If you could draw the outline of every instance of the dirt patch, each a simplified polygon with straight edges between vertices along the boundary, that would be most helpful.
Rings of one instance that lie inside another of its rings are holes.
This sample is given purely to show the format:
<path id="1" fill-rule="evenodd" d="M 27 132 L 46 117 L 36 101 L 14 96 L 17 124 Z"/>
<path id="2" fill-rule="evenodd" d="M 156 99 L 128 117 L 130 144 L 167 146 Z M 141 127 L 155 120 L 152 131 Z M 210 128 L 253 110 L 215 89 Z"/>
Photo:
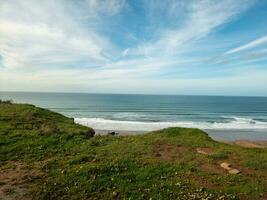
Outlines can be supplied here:
<path id="1" fill-rule="evenodd" d="M 184 178 L 190 182 L 190 184 L 196 185 L 197 186 L 201 186 L 205 188 L 213 189 L 217 189 L 221 188 L 221 186 L 217 181 L 213 181 L 209 179 L 206 177 L 199 176 L 194 174 L 186 174 L 182 177 Z"/>
<path id="2" fill-rule="evenodd" d="M 219 166 L 220 165 L 215 164 L 206 163 L 202 165 L 201 165 L 200 169 L 208 173 L 212 174 L 223 175 L 227 173 Z"/>
<path id="3" fill-rule="evenodd" d="M 156 143 L 158 144 L 155 144 L 153 151 L 154 156 L 160 160 L 171 161 L 178 161 L 180 156 L 183 154 L 187 153 L 190 151 L 189 148 L 183 146 L 179 146 L 172 144 L 160 143 Z"/>
<path id="4" fill-rule="evenodd" d="M 241 172 L 241 176 L 246 176 L 248 178 L 254 179 L 256 177 L 261 177 L 263 174 L 261 172 L 251 168 L 245 166 L 241 164 L 241 160 L 237 157 L 234 155 L 230 155 L 228 159 L 227 160 L 225 159 L 219 161 L 218 160 L 217 165 L 222 168 L 221 169 L 225 171 L 225 173 L 229 173 L 229 170 L 225 169 L 223 169 L 220 165 L 225 162 L 230 164 L 230 168 L 232 169 L 236 169 L 240 171 Z"/>
<path id="5" fill-rule="evenodd" d="M 39 172 L 35 170 L 30 170 L 26 169 L 27 166 L 21 163 L 17 162 L 9 162 L 7 167 L 4 169 L 0 170 L 0 198 L 1 200 L 26 199 L 33 199 L 27 195 L 28 188 L 30 183 L 36 179 L 38 179 L 42 177 L 44 175 Z"/>
<path id="6" fill-rule="evenodd" d="M 241 160 L 239 156 L 238 158 L 238 155 L 231 153 L 232 154 L 228 154 L 227 159 L 220 159 L 215 162 L 217 163 L 206 163 L 202 165 L 201 165 L 200 169 L 208 173 L 221 175 L 231 173 L 233 173 L 233 171 L 229 172 L 231 170 L 236 169 L 241 172 L 242 176 L 244 175 L 252 178 L 255 176 L 261 176 L 259 171 L 252 169 L 241 164 Z M 221 165 L 224 163 L 227 163 L 231 166 L 227 169 Z"/>
<path id="7" fill-rule="evenodd" d="M 260 200 L 267 200 L 267 192 L 266 192 L 262 194 L 261 195 Z"/>
<path id="8" fill-rule="evenodd" d="M 262 147 L 267 148 L 267 141 L 258 141 L 254 143 L 257 143 L 255 144 L 262 146 Z"/>

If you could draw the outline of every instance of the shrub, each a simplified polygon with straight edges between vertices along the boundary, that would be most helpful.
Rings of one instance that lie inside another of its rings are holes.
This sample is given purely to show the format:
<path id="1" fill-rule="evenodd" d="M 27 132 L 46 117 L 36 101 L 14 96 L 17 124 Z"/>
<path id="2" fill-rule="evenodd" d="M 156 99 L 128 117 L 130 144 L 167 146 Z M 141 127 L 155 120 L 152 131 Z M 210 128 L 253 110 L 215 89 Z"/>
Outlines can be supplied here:
<path id="1" fill-rule="evenodd" d="M 6 100 L 4 100 L 0 99 L 0 104 L 13 104 L 13 100 L 12 99 Z"/>

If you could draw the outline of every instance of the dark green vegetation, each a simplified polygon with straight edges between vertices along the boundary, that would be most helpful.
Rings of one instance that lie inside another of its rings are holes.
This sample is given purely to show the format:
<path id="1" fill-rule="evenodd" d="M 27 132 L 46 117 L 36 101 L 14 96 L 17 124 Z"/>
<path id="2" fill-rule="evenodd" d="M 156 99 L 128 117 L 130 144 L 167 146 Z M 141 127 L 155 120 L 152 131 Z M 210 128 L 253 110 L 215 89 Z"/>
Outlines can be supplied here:
<path id="1" fill-rule="evenodd" d="M 267 149 L 246 148 L 215 142 L 205 133 L 197 129 L 173 128 L 161 130 L 138 136 L 97 136 L 89 138 L 93 133 L 92 129 L 75 124 L 73 120 L 56 113 L 29 105 L 25 105 L 6 103 L 0 103 L 0 199 L 112 199 L 242 199 L 262 199 L 266 197 L 267 179 Z M 227 170 L 222 169 L 219 164 L 226 161 L 243 173 L 235 175 L 229 174 Z M 196 153 L 200 149 L 208 154 Z"/>

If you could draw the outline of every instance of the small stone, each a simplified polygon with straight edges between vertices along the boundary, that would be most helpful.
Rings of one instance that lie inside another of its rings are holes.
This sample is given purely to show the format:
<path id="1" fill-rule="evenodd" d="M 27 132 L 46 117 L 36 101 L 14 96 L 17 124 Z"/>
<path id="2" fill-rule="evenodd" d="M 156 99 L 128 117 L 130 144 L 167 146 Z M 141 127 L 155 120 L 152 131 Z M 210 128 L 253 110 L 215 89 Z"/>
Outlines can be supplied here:
<path id="1" fill-rule="evenodd" d="M 120 134 L 117 132 L 111 131 L 113 132 L 108 132 L 107 135 L 116 136 Z"/>
<path id="2" fill-rule="evenodd" d="M 230 164 L 226 162 L 224 162 L 220 164 L 221 167 L 227 170 L 231 170 L 232 169 Z"/>
<path id="3" fill-rule="evenodd" d="M 237 174 L 242 173 L 238 170 L 236 169 L 233 169 L 229 170 L 229 173 L 232 174 Z"/>

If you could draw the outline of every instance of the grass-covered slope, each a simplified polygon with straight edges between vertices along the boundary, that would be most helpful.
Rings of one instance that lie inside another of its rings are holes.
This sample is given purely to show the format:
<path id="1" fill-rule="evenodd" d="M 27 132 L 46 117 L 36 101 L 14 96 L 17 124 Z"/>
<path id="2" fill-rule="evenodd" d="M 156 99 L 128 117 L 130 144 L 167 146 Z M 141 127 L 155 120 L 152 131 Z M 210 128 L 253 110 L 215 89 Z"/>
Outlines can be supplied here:
<path id="1" fill-rule="evenodd" d="M 49 134 L 61 133 L 70 134 L 80 134 L 84 135 L 88 137 L 94 135 L 93 129 L 79 125 L 74 123 L 74 119 L 66 117 L 58 113 L 50 111 L 45 109 L 39 108 L 29 104 L 13 104 L 9 102 L 5 103 L 0 103 L 0 132 L 4 133 L 6 132 L 10 133 L 31 134 L 44 134 L 42 135 Z"/>
<path id="2" fill-rule="evenodd" d="M 144 135 L 115 137 L 109 136 L 97 136 L 89 138 L 83 135 L 93 130 L 74 124 L 73 120 L 56 113 L 29 105 L 9 104 L 0 104 L 0 199 L 112 199 L 242 199 L 266 199 L 267 177 L 267 149 L 248 149 L 236 146 L 219 143 L 214 141 L 204 132 L 197 129 L 171 128 L 152 132 Z M 229 174 L 227 170 L 220 167 L 221 162 L 227 162 L 243 173 L 235 175 Z"/>

